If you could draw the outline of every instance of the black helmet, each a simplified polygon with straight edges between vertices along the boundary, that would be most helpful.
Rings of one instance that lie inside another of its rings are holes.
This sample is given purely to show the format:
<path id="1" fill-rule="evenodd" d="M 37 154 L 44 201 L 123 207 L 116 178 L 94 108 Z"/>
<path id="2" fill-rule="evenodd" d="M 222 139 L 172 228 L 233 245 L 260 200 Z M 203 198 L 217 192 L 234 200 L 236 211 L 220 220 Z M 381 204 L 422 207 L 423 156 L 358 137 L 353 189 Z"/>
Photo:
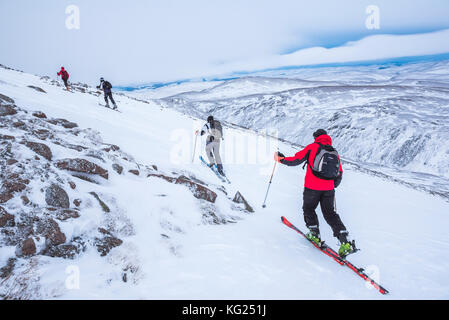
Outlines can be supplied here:
<path id="1" fill-rule="evenodd" d="M 313 133 L 313 136 L 316 140 L 319 136 L 323 135 L 327 135 L 327 132 L 323 129 L 319 129 Z"/>
<path id="2" fill-rule="evenodd" d="M 214 117 L 213 116 L 209 116 L 207 119 L 207 122 L 210 123 L 214 121 Z"/>
<path id="3" fill-rule="evenodd" d="M 104 80 L 104 78 L 102 76 L 100 79 L 100 82 L 103 82 Z"/>

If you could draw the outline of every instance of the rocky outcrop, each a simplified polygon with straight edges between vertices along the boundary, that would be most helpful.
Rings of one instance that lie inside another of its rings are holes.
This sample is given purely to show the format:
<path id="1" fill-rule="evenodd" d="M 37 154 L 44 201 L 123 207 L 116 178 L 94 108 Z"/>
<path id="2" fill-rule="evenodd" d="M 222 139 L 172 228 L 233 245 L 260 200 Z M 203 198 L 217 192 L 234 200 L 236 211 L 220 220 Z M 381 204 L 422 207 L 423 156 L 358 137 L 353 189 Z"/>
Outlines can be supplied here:
<path id="1" fill-rule="evenodd" d="M 91 194 L 99 203 L 102 209 L 105 213 L 109 213 L 110 211 L 109 207 L 101 200 L 97 193 L 93 192 L 88 193 Z"/>
<path id="2" fill-rule="evenodd" d="M 120 165 L 115 163 L 112 166 L 113 170 L 117 172 L 119 175 L 122 174 L 124 167 Z"/>
<path id="3" fill-rule="evenodd" d="M 31 256 L 36 254 L 36 246 L 34 241 L 32 238 L 28 238 L 22 242 L 16 249 L 16 255 L 19 257 L 24 257 Z"/>
<path id="4" fill-rule="evenodd" d="M 48 205 L 52 207 L 65 208 L 69 208 L 70 206 L 70 202 L 69 197 L 65 190 L 59 186 L 55 184 L 52 184 L 51 186 L 46 189 L 45 196 L 45 200 L 47 204 Z"/>
<path id="5" fill-rule="evenodd" d="M 95 244 L 97 248 L 97 250 L 100 254 L 101 256 L 105 256 L 115 247 L 119 246 L 124 242 L 118 238 L 114 236 L 108 231 L 103 228 L 99 228 L 98 230 L 101 235 L 102 233 L 102 237 L 98 238 L 98 236 L 95 240 Z"/>
<path id="6" fill-rule="evenodd" d="M 90 174 L 94 175 L 98 175 L 104 178 L 104 179 L 108 179 L 108 171 L 97 165 L 96 164 L 84 159 L 77 158 L 75 159 L 70 159 L 60 160 L 55 163 L 56 167 L 60 169 L 80 173 Z"/>
<path id="7" fill-rule="evenodd" d="M 47 120 L 47 122 L 52 124 L 54 125 L 58 125 L 63 127 L 67 129 L 71 129 L 79 126 L 76 123 L 68 121 L 69 120 L 63 119 L 50 119 L 52 120 Z"/>
<path id="8" fill-rule="evenodd" d="M 1 105 L 0 103 L 0 117 L 6 116 L 13 115 L 17 114 L 17 112 L 14 107 L 13 107 L 9 105 Z"/>
<path id="9" fill-rule="evenodd" d="M 195 182 L 188 178 L 182 175 L 176 178 L 172 177 L 162 174 L 150 173 L 147 177 L 155 177 L 163 179 L 171 183 L 184 185 L 188 187 L 196 198 L 208 201 L 208 202 L 215 203 L 217 196 L 215 192 L 200 184 Z"/>
<path id="10" fill-rule="evenodd" d="M 254 210 L 249 204 L 243 196 L 238 190 L 234 197 L 233 202 L 244 205 L 246 211 L 253 213 L 254 211 Z"/>
<path id="11" fill-rule="evenodd" d="M 128 172 L 133 174 L 137 176 L 139 176 L 140 172 L 137 170 L 132 169 L 134 170 L 129 170 Z"/>
<path id="12" fill-rule="evenodd" d="M 61 232 L 60 228 L 57 222 L 50 218 L 46 219 L 39 219 L 36 225 L 36 234 L 44 236 L 46 240 L 47 247 L 56 246 L 62 244 L 66 242 L 66 238 L 65 234 Z"/>
<path id="13" fill-rule="evenodd" d="M 52 154 L 51 150 L 47 145 L 40 143 L 32 142 L 28 141 L 24 143 L 27 147 L 39 155 L 50 161 L 52 160 Z"/>
<path id="14" fill-rule="evenodd" d="M 15 223 L 14 216 L 10 214 L 2 207 L 0 207 L 0 227 L 11 227 L 15 226 Z"/>
<path id="15" fill-rule="evenodd" d="M 45 119 L 47 118 L 46 114 L 40 111 L 37 111 L 32 113 L 33 116 L 41 119 Z"/>
<path id="16" fill-rule="evenodd" d="M 30 88 L 42 93 L 46 93 L 46 91 L 39 87 L 30 85 L 27 87 Z"/>

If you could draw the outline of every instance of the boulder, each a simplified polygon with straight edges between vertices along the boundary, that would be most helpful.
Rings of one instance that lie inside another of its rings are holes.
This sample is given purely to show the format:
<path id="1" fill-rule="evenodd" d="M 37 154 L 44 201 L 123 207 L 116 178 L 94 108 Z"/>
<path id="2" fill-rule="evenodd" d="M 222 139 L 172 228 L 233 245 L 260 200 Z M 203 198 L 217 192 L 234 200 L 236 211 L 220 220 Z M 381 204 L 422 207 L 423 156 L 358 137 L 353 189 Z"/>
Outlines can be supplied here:
<path id="1" fill-rule="evenodd" d="M 46 241 L 47 247 L 56 246 L 65 243 L 67 237 L 62 233 L 58 224 L 55 220 L 51 219 L 39 219 L 36 226 L 36 233 L 45 237 Z"/>
<path id="2" fill-rule="evenodd" d="M 30 88 L 42 93 L 46 93 L 46 91 L 39 87 L 30 85 L 27 87 Z"/>
<path id="3" fill-rule="evenodd" d="M 34 241 L 32 238 L 28 238 L 22 242 L 17 248 L 16 251 L 16 255 L 19 257 L 28 257 L 36 254 L 36 246 Z"/>
<path id="4" fill-rule="evenodd" d="M 47 118 L 46 114 L 40 111 L 37 111 L 32 113 L 33 116 L 38 118 L 45 119 Z"/>
<path id="5" fill-rule="evenodd" d="M 243 204 L 245 208 L 246 211 L 253 213 L 254 211 L 254 210 L 249 204 L 243 196 L 238 190 L 234 197 L 233 202 L 240 204 Z"/>
<path id="6" fill-rule="evenodd" d="M 97 165 L 85 159 L 76 158 L 74 159 L 67 159 L 61 160 L 56 162 L 56 167 L 60 169 L 65 170 L 76 172 L 89 174 L 98 175 L 104 178 L 104 179 L 108 179 L 108 171 Z"/>
<path id="7" fill-rule="evenodd" d="M 14 108 L 14 107 L 7 105 L 0 105 L 0 117 L 11 115 L 17 114 L 17 112 Z"/>
<path id="8" fill-rule="evenodd" d="M 69 208 L 70 206 L 70 202 L 69 197 L 65 190 L 56 184 L 52 184 L 51 186 L 46 189 L 45 196 L 45 200 L 47 204 L 48 205 L 52 207 L 65 208 Z"/>
<path id="9" fill-rule="evenodd" d="M 72 244 L 64 244 L 60 245 L 54 246 L 48 248 L 43 254 L 47 256 L 54 257 L 58 257 L 66 259 L 73 259 L 76 255 L 80 253 L 80 251 L 78 247 Z"/>
<path id="10" fill-rule="evenodd" d="M 137 170 L 129 170 L 128 172 L 133 174 L 137 176 L 139 176 L 140 172 Z"/>
<path id="11" fill-rule="evenodd" d="M 101 238 L 96 238 L 95 240 L 95 244 L 97 248 L 97 250 L 100 254 L 101 256 L 105 256 L 109 253 L 112 248 L 119 246 L 123 243 L 123 241 L 111 235 L 106 235 L 106 236 L 100 239 Z"/>
<path id="12" fill-rule="evenodd" d="M 117 172 L 119 175 L 122 174 L 124 168 L 121 165 L 117 164 L 114 163 L 112 166 L 113 170 Z"/>
<path id="13" fill-rule="evenodd" d="M 50 149 L 47 145 L 40 143 L 33 142 L 27 141 L 25 144 L 27 147 L 39 155 L 50 161 L 51 161 L 52 157 L 52 153 Z"/>
<path id="14" fill-rule="evenodd" d="M 15 226 L 15 223 L 14 216 L 10 214 L 2 207 L 0 207 L 0 227 L 11 227 Z"/>

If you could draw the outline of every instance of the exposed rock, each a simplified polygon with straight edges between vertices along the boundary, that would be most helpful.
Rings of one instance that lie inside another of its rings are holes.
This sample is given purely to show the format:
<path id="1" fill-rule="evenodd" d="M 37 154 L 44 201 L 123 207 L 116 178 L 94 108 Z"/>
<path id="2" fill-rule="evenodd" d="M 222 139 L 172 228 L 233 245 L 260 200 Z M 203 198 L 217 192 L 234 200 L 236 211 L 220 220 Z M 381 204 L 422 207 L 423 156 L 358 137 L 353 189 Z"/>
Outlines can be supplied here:
<path id="1" fill-rule="evenodd" d="M 78 247 L 72 244 L 64 244 L 60 245 L 54 246 L 48 248 L 43 254 L 47 256 L 54 257 L 58 257 L 66 259 L 73 259 L 76 255 L 80 253 L 80 251 Z"/>
<path id="2" fill-rule="evenodd" d="M 70 181 L 68 182 L 70 186 L 73 190 L 76 189 L 76 184 L 74 182 Z"/>
<path id="3" fill-rule="evenodd" d="M 171 183 L 180 184 L 186 185 L 191 190 L 193 194 L 196 198 L 205 200 L 212 203 L 216 202 L 217 195 L 215 192 L 202 185 L 195 182 L 184 176 L 180 176 L 177 178 L 167 176 L 162 174 L 158 174 L 150 173 L 147 177 L 156 177 L 161 178 Z"/>
<path id="4" fill-rule="evenodd" d="M 42 93 L 46 93 L 46 91 L 39 87 L 34 86 L 30 85 L 28 87 Z"/>
<path id="5" fill-rule="evenodd" d="M 21 196 L 22 202 L 24 205 L 28 205 L 31 201 L 29 199 L 26 195 L 23 195 Z"/>
<path id="6" fill-rule="evenodd" d="M 0 139 L 3 140 L 10 140 L 14 141 L 15 139 L 15 137 L 14 136 L 4 135 L 0 134 Z"/>
<path id="7" fill-rule="evenodd" d="M 140 172 L 137 170 L 131 170 L 127 171 L 137 176 L 139 176 Z"/>
<path id="8" fill-rule="evenodd" d="M 45 237 L 46 241 L 47 247 L 59 245 L 65 243 L 67 237 L 61 231 L 57 222 L 52 219 L 40 219 L 37 224 L 36 229 L 36 233 Z"/>
<path id="9" fill-rule="evenodd" d="M 0 227 L 11 227 L 15 226 L 14 216 L 10 214 L 2 207 L 0 207 Z"/>
<path id="10" fill-rule="evenodd" d="M 33 133 L 37 138 L 41 140 L 45 140 L 49 138 L 52 138 L 53 136 L 52 132 L 48 130 L 43 129 L 40 129 L 33 131 Z"/>
<path id="11" fill-rule="evenodd" d="M 36 246 L 34 240 L 31 238 L 27 238 L 26 240 L 22 242 L 20 246 L 18 246 L 16 250 L 16 254 L 18 257 L 22 257 L 25 256 L 25 257 L 34 255 L 35 253 L 36 255 Z"/>
<path id="12" fill-rule="evenodd" d="M 16 128 L 23 127 L 25 126 L 25 123 L 22 121 L 17 121 L 13 123 L 12 126 Z"/>
<path id="13" fill-rule="evenodd" d="M 82 201 L 81 199 L 75 199 L 73 202 L 73 204 L 77 207 L 79 207 L 81 205 Z"/>
<path id="14" fill-rule="evenodd" d="M 120 150 L 120 147 L 115 145 L 111 145 L 108 147 L 103 149 L 104 151 L 109 152 L 112 150 L 112 151 L 116 151 Z"/>
<path id="15" fill-rule="evenodd" d="M 104 212 L 109 213 L 110 211 L 109 207 L 105 204 L 95 192 L 91 192 L 88 194 L 90 194 L 96 198 L 102 208 Z"/>
<path id="16" fill-rule="evenodd" d="M 90 174 L 98 175 L 108 180 L 108 171 L 97 165 L 85 159 L 76 158 L 74 159 L 68 159 L 57 161 L 56 166 L 59 169 L 71 171 L 83 173 Z"/>
<path id="17" fill-rule="evenodd" d="M 101 256 L 105 256 L 109 253 L 112 248 L 119 246 L 123 243 L 123 241 L 113 236 L 108 235 L 101 239 L 97 238 L 95 240 L 95 244 L 97 248 L 97 250 L 100 254 Z"/>
<path id="18" fill-rule="evenodd" d="M 9 258 L 6 265 L 0 269 L 0 278 L 4 279 L 10 276 L 15 266 L 15 264 L 17 260 L 16 258 Z"/>
<path id="19" fill-rule="evenodd" d="M 78 211 L 77 210 L 65 209 L 67 210 L 62 210 L 57 213 L 55 218 L 61 221 L 66 221 L 64 220 L 79 218 L 80 216 Z"/>
<path id="20" fill-rule="evenodd" d="M 64 189 L 59 186 L 55 184 L 53 184 L 48 188 L 46 189 L 45 196 L 45 200 L 48 205 L 53 207 L 64 208 L 69 208 L 70 206 L 70 202 L 68 194 L 66 193 Z"/>
<path id="21" fill-rule="evenodd" d="M 16 102 L 13 99 L 2 94 L 0 94 L 0 104 L 13 104 Z"/>
<path id="22" fill-rule="evenodd" d="M 246 210 L 249 212 L 253 213 L 254 211 L 253 209 L 242 195 L 238 190 L 233 200 L 233 202 L 241 204 L 244 204 Z"/>
<path id="23" fill-rule="evenodd" d="M 12 106 L 6 105 L 0 105 L 0 116 L 5 116 L 17 114 L 17 112 Z"/>
<path id="24" fill-rule="evenodd" d="M 113 170 L 117 172 L 119 175 L 122 174 L 124 168 L 121 165 L 117 164 L 114 163 L 112 166 Z"/>
<path id="25" fill-rule="evenodd" d="M 75 123 L 69 121 L 65 119 L 52 119 L 46 121 L 54 125 L 60 125 L 64 127 L 65 128 L 69 129 L 74 128 L 79 126 Z"/>
<path id="26" fill-rule="evenodd" d="M 51 161 L 52 157 L 52 153 L 50 149 L 47 145 L 40 143 L 33 142 L 27 141 L 25 144 L 27 147 L 43 157 L 48 160 Z"/>
<path id="27" fill-rule="evenodd" d="M 32 113 L 33 116 L 38 118 L 45 119 L 47 118 L 46 114 L 40 111 L 35 111 L 37 112 Z"/>
<path id="28" fill-rule="evenodd" d="M 0 196 L 0 203 L 5 203 L 10 200 L 14 197 L 12 194 L 8 193 L 1 193 Z"/>
<path id="29" fill-rule="evenodd" d="M 7 162 L 8 165 L 13 165 L 17 163 L 18 163 L 18 161 L 14 159 L 8 159 Z"/>

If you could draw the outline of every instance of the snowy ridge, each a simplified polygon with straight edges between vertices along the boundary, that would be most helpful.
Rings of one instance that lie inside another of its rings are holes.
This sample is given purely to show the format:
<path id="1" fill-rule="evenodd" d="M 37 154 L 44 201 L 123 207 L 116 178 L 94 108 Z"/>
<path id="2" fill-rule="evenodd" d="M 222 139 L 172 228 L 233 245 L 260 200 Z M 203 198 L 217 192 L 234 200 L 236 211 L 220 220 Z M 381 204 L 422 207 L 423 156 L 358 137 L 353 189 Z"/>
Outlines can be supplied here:
<path id="1" fill-rule="evenodd" d="M 448 61 L 422 63 L 400 66 L 390 66 L 383 68 L 379 66 L 330 68 L 286 72 L 284 80 L 273 73 L 262 73 L 262 77 L 253 77 L 231 80 L 200 92 L 186 92 L 162 99 L 165 106 L 200 118 L 212 113 L 220 118 L 244 127 L 260 131 L 268 128 L 277 130 L 280 138 L 299 145 L 309 144 L 310 133 L 319 128 L 326 128 L 334 139 L 334 143 L 344 158 L 355 163 L 382 166 L 391 172 L 397 170 L 422 173 L 421 182 L 425 175 L 439 179 L 449 179 L 449 147 L 446 142 L 449 137 L 449 102 Z M 447 190 L 435 188 L 437 192 L 447 192 Z M 305 81 L 296 78 L 302 75 Z M 403 175 L 398 171 L 398 178 Z"/>
<path id="2" fill-rule="evenodd" d="M 261 206 L 273 165 L 274 139 L 253 131 L 231 126 L 225 128 L 224 152 L 239 138 L 245 140 L 250 152 L 242 162 L 225 162 L 225 171 L 233 184 L 222 186 L 212 172 L 197 161 L 191 164 L 191 151 L 179 147 L 193 144 L 193 131 L 201 127 L 204 120 L 195 119 L 204 111 L 181 109 L 185 115 L 170 108 L 177 104 L 168 100 L 139 101 L 124 95 L 117 95 L 116 100 L 121 113 L 100 107 L 101 93 L 87 86 L 76 84 L 74 92 L 67 92 L 50 79 L 0 68 L 1 114 L 0 119 L 2 178 L 1 194 L 13 196 L 1 204 L 0 214 L 0 254 L 0 293 L 3 298 L 52 299 L 416 299 L 447 299 L 449 262 L 443 258 L 449 249 L 449 204 L 440 198 L 355 170 L 346 164 L 343 182 L 337 191 L 338 212 L 362 251 L 350 258 L 355 265 L 365 267 L 369 274 L 389 289 L 390 295 L 385 297 L 365 286 L 362 281 L 285 228 L 279 220 L 282 214 L 300 228 L 304 228 L 301 212 L 301 197 L 304 172 L 299 168 L 277 167 L 265 210 Z M 331 247 L 336 247 L 331 231 L 319 214 L 322 236 Z M 285 154 L 293 154 L 299 147 L 280 141 L 279 147 Z M 79 288 L 69 287 L 73 270 L 79 270 Z M 39 154 L 49 150 L 39 145 L 25 143 L 29 141 L 46 145 L 52 153 L 51 161 Z M 238 190 L 254 212 L 238 201 Z M 32 237 L 37 252 L 28 251 L 30 242 L 22 243 Z M 17 232 L 23 226 L 28 230 L 26 237 Z M 46 228 L 38 228 L 38 221 L 47 221 Z M 237 113 L 234 123 L 240 122 L 244 115 Z M 264 98 L 263 93 L 242 100 Z M 196 152 L 203 152 L 204 146 L 201 140 Z M 73 160 L 78 158 L 88 161 L 96 166 Z M 53 183 L 68 195 L 69 208 L 65 208 L 67 197 Z M 258 161 L 252 161 L 249 156 L 259 154 Z M 35 223 L 24 218 L 31 216 L 38 218 Z M 247 127 L 256 128 L 255 123 L 245 122 Z M 8 178 L 17 182 L 12 190 Z M 14 242 L 11 231 L 21 241 Z M 227 115 L 223 101 L 222 115 Z M 45 198 L 47 194 L 63 196 Z M 25 204 L 23 195 L 31 202 Z M 205 102 L 194 104 L 206 107 Z"/>

